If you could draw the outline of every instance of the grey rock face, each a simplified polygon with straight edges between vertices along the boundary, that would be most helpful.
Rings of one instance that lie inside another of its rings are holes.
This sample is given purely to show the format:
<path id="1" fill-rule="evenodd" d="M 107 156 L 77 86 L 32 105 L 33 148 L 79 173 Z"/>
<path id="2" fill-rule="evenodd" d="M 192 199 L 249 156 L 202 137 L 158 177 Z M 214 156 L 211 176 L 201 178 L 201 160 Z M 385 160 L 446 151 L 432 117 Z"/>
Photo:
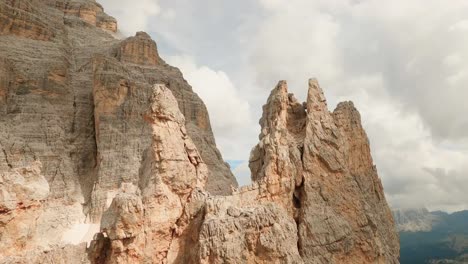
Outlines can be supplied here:
<path id="1" fill-rule="evenodd" d="M 146 195 L 164 193 L 168 186 L 175 192 L 166 192 L 163 200 L 157 199 L 158 205 L 143 201 L 143 207 L 160 208 L 159 210 L 150 209 L 151 218 L 138 222 L 144 232 L 135 232 L 135 221 L 131 220 L 119 225 L 124 228 L 122 234 L 145 234 L 145 241 L 161 241 L 157 246 L 144 246 L 138 236 L 128 244 L 120 245 L 120 240 L 110 240 L 111 247 L 105 249 L 106 239 L 98 239 L 92 249 L 93 256 L 112 256 L 105 260 L 109 263 L 138 263 L 149 260 L 159 263 L 324 263 L 399 263 L 399 243 L 392 216 L 383 194 L 383 190 L 371 158 L 367 137 L 360 123 L 360 115 L 350 102 L 341 103 L 333 113 L 328 111 L 322 91 L 315 80 L 310 80 L 308 99 L 305 106 L 288 94 L 286 82 L 282 81 L 272 92 L 264 109 L 264 114 L 261 120 L 262 130 L 259 143 L 251 152 L 252 185 L 236 189 L 231 196 L 211 196 L 203 191 L 203 184 L 191 184 L 200 187 L 195 189 L 187 187 L 188 192 L 177 192 L 174 185 L 179 180 L 173 180 L 169 183 L 159 180 L 150 188 L 140 185 Z M 114 214 L 113 223 L 119 223 L 124 219 L 119 215 L 127 215 L 127 211 Z M 154 175 L 153 171 L 158 167 L 144 167 L 145 175 Z M 185 171 L 183 178 L 192 178 L 199 173 Z M 125 204 L 119 194 L 111 204 Z M 171 104 L 159 104 L 164 114 Z M 172 169 L 183 163 L 178 162 L 167 168 L 172 176 Z M 170 139 L 175 144 L 182 141 L 184 137 Z M 164 221 L 152 220 L 161 218 L 160 211 L 165 211 Z M 169 146 L 152 153 L 171 151 Z M 129 197 L 128 202 L 134 205 L 133 200 L 138 198 Z M 166 140 L 171 138 L 167 133 Z"/>
<path id="2" fill-rule="evenodd" d="M 361 125 L 360 116 L 351 102 L 340 103 L 333 113 L 329 112 L 323 93 L 316 80 L 310 79 L 307 101 L 303 106 L 288 92 L 286 83 L 282 81 L 272 92 L 264 109 L 264 114 L 260 122 L 262 129 L 260 136 L 260 142 L 251 153 L 250 165 L 253 180 L 266 182 L 270 187 L 269 194 L 287 209 L 298 225 L 298 250 L 305 263 L 398 263 L 399 244 L 392 217 L 384 196 L 383 189 L 371 157 L 368 139 Z M 281 188 L 276 188 L 272 183 L 282 182 Z"/>
<path id="3" fill-rule="evenodd" d="M 307 103 L 301 104 L 287 90 L 286 82 L 280 82 L 269 97 L 260 123 L 262 127 L 259 144 L 252 150 L 250 162 L 253 184 L 237 189 L 235 179 L 216 148 L 206 107 L 183 78 L 179 70 L 166 64 L 158 55 L 156 43 L 144 32 L 123 40 L 115 39 L 112 34 L 116 29 L 115 20 L 106 15 L 99 4 L 90 0 L 61 1 L 53 0 L 7 0 L 0 3 L 0 154 L 0 258 L 6 263 L 40 263 L 45 259 L 54 262 L 91 263 L 341 263 L 398 263 L 398 240 L 381 184 L 371 158 L 369 144 L 357 111 L 350 102 L 341 103 L 333 113 L 328 111 L 322 91 L 315 80 L 310 80 Z M 91 245 L 82 244 L 91 237 Z"/>
<path id="4" fill-rule="evenodd" d="M 48 195 L 33 201 L 40 201 L 40 209 L 37 214 L 30 213 L 31 222 L 28 227 L 24 219 L 21 232 L 27 234 L 21 245 L 14 245 L 8 242 L 8 227 L 0 225 L 2 255 L 10 249 L 14 251 L 38 248 L 51 249 L 68 241 L 64 234 L 82 225 L 86 226 L 99 225 L 100 218 L 124 182 L 138 183 L 146 152 L 152 141 L 152 130 L 143 116 L 149 107 L 153 84 L 165 83 L 175 95 L 176 102 L 185 117 L 186 133 L 191 136 L 203 159 L 207 161 L 209 180 L 207 190 L 217 194 L 229 194 L 236 181 L 216 147 L 206 107 L 183 77 L 179 70 L 166 64 L 158 55 L 155 42 L 145 33 L 139 33 L 134 37 L 123 40 L 115 39 L 112 34 L 116 31 L 116 21 L 104 13 L 102 7 L 94 1 L 16 0 L 0 1 L 0 120 L 0 170 L 3 182 L 0 188 L 4 202 L 10 212 L 17 203 L 32 199 L 26 196 L 16 199 L 6 198 L 19 193 L 11 190 L 10 176 L 13 172 L 34 166 L 36 162 L 42 163 L 39 176 L 47 186 Z M 14 175 L 13 181 L 21 180 Z"/>

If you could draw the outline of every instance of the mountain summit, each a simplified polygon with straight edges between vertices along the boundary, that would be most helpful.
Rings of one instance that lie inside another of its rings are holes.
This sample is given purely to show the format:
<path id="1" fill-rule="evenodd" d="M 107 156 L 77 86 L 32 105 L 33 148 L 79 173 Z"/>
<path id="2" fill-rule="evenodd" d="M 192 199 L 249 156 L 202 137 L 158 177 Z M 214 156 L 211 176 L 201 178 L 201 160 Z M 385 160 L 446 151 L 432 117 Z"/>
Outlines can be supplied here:
<path id="1" fill-rule="evenodd" d="M 260 141 L 251 152 L 250 163 L 253 185 L 240 188 L 216 147 L 206 107 L 177 69 L 165 63 L 158 52 L 156 43 L 144 31 L 123 40 L 116 38 L 117 21 L 105 13 L 100 4 L 90 0 L 1 0 L 0 5 L 0 240 L 0 263 L 320 263 L 399 263 L 399 243 L 392 216 L 371 157 L 368 139 L 361 125 L 360 115 L 351 102 L 340 103 L 333 113 L 329 111 L 322 91 L 316 79 L 309 80 L 307 102 L 301 103 L 288 93 L 287 82 L 279 81 L 262 110 Z"/>

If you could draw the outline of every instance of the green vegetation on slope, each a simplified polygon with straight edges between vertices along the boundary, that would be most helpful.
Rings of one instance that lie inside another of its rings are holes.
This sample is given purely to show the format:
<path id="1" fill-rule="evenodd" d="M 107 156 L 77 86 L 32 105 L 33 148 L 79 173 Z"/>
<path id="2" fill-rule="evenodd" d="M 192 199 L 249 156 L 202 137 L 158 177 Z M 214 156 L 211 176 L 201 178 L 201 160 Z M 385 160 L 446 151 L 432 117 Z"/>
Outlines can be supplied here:
<path id="1" fill-rule="evenodd" d="M 433 227 L 432 231 L 426 232 L 400 232 L 401 254 L 401 258 L 400 259 L 402 264 L 424 264 L 428 263 L 432 260 L 450 259 L 454 259 L 463 254 L 468 254 L 468 211 L 463 211 L 451 214 L 445 214 L 438 212 L 442 217 Z"/>

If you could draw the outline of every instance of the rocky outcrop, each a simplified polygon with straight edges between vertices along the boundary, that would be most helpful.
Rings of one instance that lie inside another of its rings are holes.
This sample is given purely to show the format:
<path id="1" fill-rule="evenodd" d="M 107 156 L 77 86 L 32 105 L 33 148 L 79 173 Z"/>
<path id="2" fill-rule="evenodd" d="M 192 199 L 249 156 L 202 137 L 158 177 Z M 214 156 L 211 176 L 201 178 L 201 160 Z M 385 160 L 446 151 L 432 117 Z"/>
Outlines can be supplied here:
<path id="1" fill-rule="evenodd" d="M 167 199 L 160 202 L 161 208 L 154 211 L 149 219 L 136 221 L 132 219 L 120 225 L 121 217 L 128 212 L 111 213 L 114 217 L 112 222 L 127 228 L 121 234 L 143 234 L 143 230 L 154 229 L 155 225 L 167 230 L 174 224 L 171 236 L 160 229 L 156 232 L 144 232 L 147 241 L 160 241 L 158 248 L 133 241 L 126 246 L 134 251 L 143 248 L 141 255 L 126 252 L 125 257 L 139 255 L 136 259 L 111 259 L 109 263 L 136 263 L 150 260 L 159 263 L 370 263 L 399 263 L 399 244 L 392 217 L 384 196 L 382 187 L 371 158 L 368 140 L 360 122 L 360 115 L 350 102 L 341 103 L 333 113 L 328 111 L 322 91 L 315 80 L 310 80 L 308 98 L 306 104 L 300 104 L 287 90 L 286 82 L 282 81 L 272 92 L 264 109 L 260 142 L 252 151 L 250 164 L 254 184 L 234 190 L 231 196 L 211 196 L 203 191 L 203 184 L 193 182 L 190 196 L 178 195 L 180 203 L 172 201 L 173 194 L 166 194 Z M 157 189 L 165 190 L 165 186 L 177 183 L 177 178 L 167 183 L 156 181 L 153 189 L 144 184 L 139 186 L 143 193 L 157 193 Z M 114 249 L 97 246 L 98 252 L 92 251 L 95 256 L 112 256 Z M 117 195 L 112 204 L 140 204 L 135 196 L 129 197 L 127 202 L 123 203 Z M 151 224 L 152 219 L 159 219 L 157 212 L 166 211 L 164 221 Z M 96 246 L 105 244 L 102 239 L 95 242 Z M 136 233 L 134 223 L 142 225 Z M 162 154 L 170 147 L 159 149 Z M 143 209 L 149 205 L 143 201 Z M 119 246 L 119 253 L 125 247 Z M 142 209 L 131 209 L 137 212 Z"/>
<path id="2" fill-rule="evenodd" d="M 11 34 L 36 40 L 42 40 L 47 41 L 52 39 L 55 35 L 57 30 L 56 26 L 61 25 L 58 22 L 61 18 L 55 13 L 50 12 L 44 13 L 43 10 L 47 8 L 43 3 L 36 3 L 26 0 L 5 0 L 0 2 L 0 35 L 9 35 Z"/>
<path id="3" fill-rule="evenodd" d="M 177 106 L 177 102 L 170 90 L 159 84 L 153 87 L 153 94 L 150 98 L 150 106 L 143 119 L 151 125 L 151 143 L 145 153 L 137 184 L 125 183 L 121 185 L 125 187 L 114 198 L 109 209 L 104 212 L 101 222 L 101 229 L 110 241 L 110 250 L 98 253 L 93 249 L 93 254 L 97 256 L 108 256 L 105 261 L 109 263 L 139 263 L 143 262 L 158 263 L 164 263 L 174 258 L 174 254 L 180 254 L 183 246 L 178 239 L 178 234 L 182 234 L 188 226 L 191 214 L 185 210 L 194 190 L 204 188 L 207 177 L 207 169 L 196 148 L 186 132 L 184 118 Z M 99 246 L 105 242 L 99 240 L 94 243 Z"/>
<path id="4" fill-rule="evenodd" d="M 275 182 L 279 179 L 290 179 L 286 188 L 287 195 L 280 191 L 284 198 L 280 198 L 290 211 L 298 225 L 298 246 L 300 254 L 307 263 L 398 263 L 399 247 L 392 216 L 384 197 L 382 186 L 372 161 L 367 137 L 361 125 L 359 113 L 350 102 L 340 103 L 333 113 L 329 113 L 323 93 L 316 80 L 310 79 L 307 103 L 301 105 L 287 91 L 286 82 L 280 82 L 273 91 L 264 109 L 264 114 L 260 122 L 262 126 L 261 141 L 252 151 L 250 165 L 252 172 L 252 178 Z M 273 200 L 281 196 L 273 192 Z"/>
<path id="5" fill-rule="evenodd" d="M 41 173 L 41 166 L 40 162 L 33 162 L 30 166 L 19 168 L 10 168 L 6 171 L 0 172 L 0 225 L 2 228 L 2 233 L 1 237 L 3 246 L 1 251 L 5 254 L 15 254 L 17 249 L 28 250 L 32 249 L 28 245 L 28 240 L 36 238 L 32 235 L 37 227 L 36 219 L 40 216 L 42 208 L 42 204 L 49 194 L 49 187 L 47 182 Z"/>
<path id="6" fill-rule="evenodd" d="M 123 62 L 132 63 L 142 65 L 150 65 L 154 66 L 161 62 L 157 50 L 156 44 L 150 37 L 147 33 L 143 32 L 137 32 L 136 37 L 131 37 L 122 42 L 118 55 L 119 60 Z"/>
<path id="7" fill-rule="evenodd" d="M 307 102 L 308 119 L 307 120 L 303 159 L 303 165 L 305 169 L 304 183 L 299 230 L 302 255 L 324 262 L 367 263 L 398 263 L 399 249 L 398 237 L 394 230 L 394 224 L 391 213 L 384 196 L 382 185 L 371 157 L 368 139 L 361 125 L 360 115 L 351 102 L 340 103 L 333 113 L 328 112 L 326 103 L 322 91 L 315 80 L 310 80 Z M 326 230 L 334 230 L 334 232 L 323 232 Z"/>
<path id="8" fill-rule="evenodd" d="M 171 101 L 173 107 L 181 109 L 177 120 L 185 125 L 184 137 L 193 139 L 184 143 L 192 158 L 198 154 L 201 160 L 208 160 L 205 174 L 208 178 L 207 191 L 218 194 L 230 194 L 232 185 L 237 186 L 235 179 L 216 148 L 206 107 L 177 69 L 166 64 L 158 55 L 155 43 L 144 33 L 121 41 L 110 34 L 116 31 L 116 21 L 104 13 L 101 6 L 94 1 L 10 0 L 0 2 L 0 162 L 1 186 L 0 260 L 12 254 L 28 254 L 26 260 L 47 251 L 56 256 L 69 251 L 69 247 L 88 241 L 98 231 L 103 213 L 111 206 L 113 199 L 120 191 L 123 184 L 139 185 L 142 168 L 147 162 L 153 142 L 154 127 L 146 116 L 150 107 L 154 84 L 165 84 L 175 96 L 176 101 Z M 29 188 L 45 190 L 42 196 L 32 195 Z M 178 149 L 176 158 L 189 157 Z M 171 170 L 191 168 L 185 165 Z"/>
<path id="9" fill-rule="evenodd" d="M 93 1 L 87 1 L 79 0 L 71 1 L 63 0 L 61 1 L 51 1 L 50 5 L 60 10 L 64 13 L 66 19 L 72 19 L 75 17 L 88 24 L 94 26 L 113 32 L 117 32 L 117 21 L 112 17 L 105 14 L 103 9 L 101 5 Z"/>
<path id="10" fill-rule="evenodd" d="M 398 238 L 371 155 L 367 137 L 361 125 L 359 113 L 350 102 L 341 103 L 333 113 L 328 111 L 324 96 L 316 80 L 310 80 L 307 103 L 300 103 L 288 92 L 286 81 L 281 81 L 268 98 L 261 121 L 260 143 L 252 150 L 250 161 L 253 185 L 240 188 L 216 147 L 206 107 L 183 78 L 179 70 L 166 64 L 159 55 L 156 43 L 144 32 L 123 40 L 115 39 L 111 33 L 116 31 L 115 20 L 106 15 L 100 5 L 91 0 L 61 1 L 56 0 L 8 1 L 0 2 L 0 250 L 0 260 L 6 263 L 40 263 L 44 261 L 76 263 L 382 263 L 398 263 Z"/>

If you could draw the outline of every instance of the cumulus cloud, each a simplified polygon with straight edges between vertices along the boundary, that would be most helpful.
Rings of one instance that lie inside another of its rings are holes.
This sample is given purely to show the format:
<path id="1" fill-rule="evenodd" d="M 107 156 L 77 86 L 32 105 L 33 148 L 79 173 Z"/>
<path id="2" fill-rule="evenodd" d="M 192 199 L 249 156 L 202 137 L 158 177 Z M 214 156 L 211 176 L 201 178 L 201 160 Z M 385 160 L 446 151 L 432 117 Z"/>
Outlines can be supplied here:
<path id="1" fill-rule="evenodd" d="M 390 101 L 385 95 L 376 97 L 367 93 L 365 88 L 361 92 L 345 97 L 355 101 L 362 115 L 362 119 L 370 139 L 373 157 L 381 176 L 388 199 L 394 207 L 412 208 L 417 207 L 426 207 L 430 209 L 440 209 L 452 211 L 468 207 L 468 197 L 460 180 L 464 178 L 467 183 L 466 171 L 468 162 L 467 152 L 456 149 L 448 148 L 434 140 L 430 130 L 424 124 L 420 116 L 415 112 L 407 113 L 401 102 Z M 436 173 L 441 176 L 435 178 Z"/>
<path id="2" fill-rule="evenodd" d="M 259 86 L 270 88 L 272 82 L 281 79 L 288 80 L 290 89 L 300 98 L 305 97 L 306 81 L 311 77 L 318 77 L 321 81 L 330 80 L 337 76 L 340 68 L 336 67 L 339 58 L 336 52 L 336 39 L 340 29 L 338 25 L 330 14 L 320 12 L 314 8 L 314 1 L 296 1 L 262 0 L 261 2 L 266 10 L 266 18 L 258 26 L 257 34 L 253 37 L 254 41 L 249 44 L 254 46 L 251 55 L 252 71 L 256 72 L 256 80 Z"/>
<path id="3" fill-rule="evenodd" d="M 460 179 L 468 179 L 466 168 L 463 164 L 467 164 L 466 141 L 468 137 L 468 119 L 464 113 L 468 111 L 468 106 L 465 102 L 468 92 L 465 86 L 468 80 L 467 45 L 467 3 L 463 1 L 389 1 L 367 0 L 358 1 L 340 0 L 329 1 L 281 0 L 259 0 L 267 15 L 259 26 L 253 42 L 256 47 L 251 56 L 251 64 L 256 71 L 258 83 L 268 82 L 281 76 L 291 80 L 296 93 L 304 94 L 304 89 L 297 84 L 298 80 L 302 82 L 309 76 L 318 76 L 332 105 L 339 100 L 353 99 L 360 110 L 371 141 L 373 153 L 390 202 L 396 207 L 408 206 L 413 207 L 426 206 L 430 208 L 451 210 L 468 207 L 468 196 L 460 190 Z"/>
<path id="4" fill-rule="evenodd" d="M 126 0 L 98 0 L 105 7 L 105 12 L 115 17 L 118 21 L 118 27 L 120 32 L 127 36 L 136 34 L 134 32 L 148 30 L 150 27 L 150 20 L 156 15 L 160 14 L 161 10 L 157 0 L 139 0 L 138 2 Z M 163 13 L 164 16 L 168 15 L 168 12 Z"/>
<path id="5" fill-rule="evenodd" d="M 299 98 L 305 99 L 308 77 L 318 77 L 331 106 L 342 100 L 353 100 L 360 112 L 370 139 L 374 160 L 379 170 L 388 199 L 394 207 L 427 207 L 431 209 L 454 210 L 468 208 L 468 197 L 463 190 L 468 178 L 468 118 L 465 114 L 468 110 L 468 90 L 465 86 L 468 81 L 468 2 L 464 0 L 445 1 L 441 0 L 386 1 L 374 0 L 271 0 L 219 1 L 205 0 L 195 1 L 145 0 L 136 5 L 130 0 L 109 1 L 103 0 L 104 7 L 119 19 L 121 27 L 129 27 L 123 31 L 148 30 L 157 41 L 162 54 L 170 63 L 180 67 L 184 75 L 207 105 L 218 144 L 225 158 L 233 160 L 247 160 L 251 148 L 256 142 L 259 128 L 255 121 L 261 116 L 261 107 L 269 92 L 280 78 L 288 80 L 290 90 Z M 246 161 L 233 169 L 241 183 L 247 183 L 250 175 Z"/>
<path id="6" fill-rule="evenodd" d="M 200 66 L 196 65 L 194 58 L 189 56 L 173 56 L 168 58 L 169 63 L 180 68 L 184 75 L 184 77 L 192 86 L 195 92 L 202 98 L 208 109 L 213 130 L 219 147 L 224 155 L 225 159 L 238 159 L 245 156 L 245 149 L 251 147 L 249 144 L 253 140 L 247 138 L 255 135 L 256 126 L 252 122 L 249 103 L 242 96 L 224 71 L 216 71 L 206 66 Z"/>
<path id="7" fill-rule="evenodd" d="M 467 110 L 464 98 L 468 97 L 468 90 L 464 87 L 468 79 L 468 65 L 464 62 L 468 56 L 468 48 L 465 44 L 468 40 L 466 15 L 468 7 L 465 1 L 425 1 L 421 0 L 409 1 L 389 1 L 367 0 L 358 2 L 345 0 L 327 1 L 314 1 L 296 0 L 292 1 L 262 0 L 263 5 L 269 14 L 259 27 L 259 33 L 255 38 L 256 50 L 252 55 L 252 62 L 258 70 L 258 79 L 262 81 L 283 76 L 289 79 L 305 79 L 307 75 L 316 75 L 324 83 L 333 87 L 333 93 L 354 93 L 340 88 L 356 77 L 380 74 L 384 79 L 384 87 L 393 98 L 404 103 L 404 107 L 417 112 L 438 140 L 467 138 L 468 119 L 459 114 Z"/>

